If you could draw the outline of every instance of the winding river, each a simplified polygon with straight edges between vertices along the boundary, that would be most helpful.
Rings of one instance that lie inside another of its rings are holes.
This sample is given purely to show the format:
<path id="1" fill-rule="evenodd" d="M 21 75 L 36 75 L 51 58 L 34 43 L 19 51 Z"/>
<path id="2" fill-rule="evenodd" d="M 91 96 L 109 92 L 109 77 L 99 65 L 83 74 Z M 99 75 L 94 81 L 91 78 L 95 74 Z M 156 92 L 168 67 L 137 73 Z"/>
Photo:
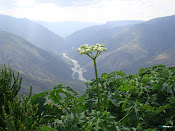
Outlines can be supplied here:
<path id="1" fill-rule="evenodd" d="M 71 68 L 73 72 L 72 74 L 72 78 L 75 79 L 76 79 L 75 76 L 76 73 L 78 73 L 78 80 L 85 81 L 83 82 L 88 81 L 83 77 L 83 73 L 87 71 L 87 70 L 81 67 L 80 66 L 77 61 L 72 59 L 65 55 L 67 54 L 63 53 L 63 57 L 68 59 L 74 63 L 74 68 Z"/>

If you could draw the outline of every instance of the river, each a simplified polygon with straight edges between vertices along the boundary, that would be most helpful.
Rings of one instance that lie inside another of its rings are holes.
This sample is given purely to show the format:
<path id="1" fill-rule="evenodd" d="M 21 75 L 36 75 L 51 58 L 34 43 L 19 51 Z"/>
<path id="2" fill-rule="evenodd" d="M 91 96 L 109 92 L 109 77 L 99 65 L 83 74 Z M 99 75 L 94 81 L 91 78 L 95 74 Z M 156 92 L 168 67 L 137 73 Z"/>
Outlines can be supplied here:
<path id="1" fill-rule="evenodd" d="M 63 57 L 68 59 L 73 62 L 74 66 L 75 67 L 71 68 L 73 72 L 72 74 L 72 78 L 75 79 L 77 78 L 75 78 L 75 74 L 78 73 L 78 78 L 77 79 L 85 82 L 86 81 L 88 81 L 83 77 L 83 73 L 87 71 L 87 70 L 81 67 L 76 60 L 72 59 L 65 55 L 67 54 L 63 53 Z"/>

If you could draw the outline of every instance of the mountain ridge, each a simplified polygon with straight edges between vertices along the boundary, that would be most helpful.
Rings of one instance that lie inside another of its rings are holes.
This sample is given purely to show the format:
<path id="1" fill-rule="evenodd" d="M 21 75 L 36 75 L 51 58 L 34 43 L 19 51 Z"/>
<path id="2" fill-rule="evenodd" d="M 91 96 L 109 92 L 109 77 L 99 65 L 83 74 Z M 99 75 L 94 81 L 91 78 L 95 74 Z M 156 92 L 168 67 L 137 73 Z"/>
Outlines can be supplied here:
<path id="1" fill-rule="evenodd" d="M 63 50 L 65 45 L 64 41 L 65 40 L 56 34 L 52 32 L 45 27 L 37 23 L 32 21 L 25 18 L 16 18 L 9 16 L 4 15 L 0 15 L 0 29 L 1 31 L 5 31 L 19 36 L 35 45 L 36 46 L 41 48 L 49 52 L 58 53 L 58 51 L 59 51 Z"/>

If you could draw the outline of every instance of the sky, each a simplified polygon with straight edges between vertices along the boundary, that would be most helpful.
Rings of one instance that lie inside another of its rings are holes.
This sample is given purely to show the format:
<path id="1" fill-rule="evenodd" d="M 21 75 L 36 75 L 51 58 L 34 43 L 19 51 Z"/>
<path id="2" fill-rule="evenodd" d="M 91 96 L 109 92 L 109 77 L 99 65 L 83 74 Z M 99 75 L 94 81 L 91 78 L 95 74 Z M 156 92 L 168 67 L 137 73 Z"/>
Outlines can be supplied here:
<path id="1" fill-rule="evenodd" d="M 60 21 L 70 21 L 91 22 L 104 22 L 108 21 L 127 20 L 149 20 L 153 18 L 166 16 L 173 15 L 175 14 L 175 0 L 0 0 L 0 14 L 8 15 L 11 16 L 19 18 L 27 18 L 31 20 L 36 20 L 53 22 Z"/>

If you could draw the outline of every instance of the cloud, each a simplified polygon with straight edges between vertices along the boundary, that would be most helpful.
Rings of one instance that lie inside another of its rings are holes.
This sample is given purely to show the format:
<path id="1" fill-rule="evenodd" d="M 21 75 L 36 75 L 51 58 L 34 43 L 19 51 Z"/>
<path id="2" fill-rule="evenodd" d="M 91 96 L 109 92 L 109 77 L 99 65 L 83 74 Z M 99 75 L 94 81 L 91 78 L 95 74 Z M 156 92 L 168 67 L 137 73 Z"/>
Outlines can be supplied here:
<path id="1" fill-rule="evenodd" d="M 36 3 L 41 4 L 54 3 L 55 5 L 60 7 L 61 5 L 61 7 L 72 6 L 86 6 L 95 2 L 98 2 L 102 0 L 35 0 Z"/>
<path id="2" fill-rule="evenodd" d="M 35 0 L 14 0 L 14 4 L 18 7 L 22 7 L 23 8 L 27 7 L 31 7 L 35 4 Z"/>
<path id="3" fill-rule="evenodd" d="M 3 13 L 11 15 L 15 17 L 25 17 L 33 20 L 52 21 L 84 21 L 89 22 L 87 21 L 100 22 L 120 20 L 132 20 L 130 19 L 139 20 L 148 20 L 153 18 L 162 16 L 173 15 L 175 11 L 174 4 L 175 6 L 175 1 L 173 0 L 87 0 L 89 1 L 81 0 L 6 0 L 12 2 L 12 4 L 8 4 L 7 2 L 3 2 L 0 0 L 0 13 Z"/>

